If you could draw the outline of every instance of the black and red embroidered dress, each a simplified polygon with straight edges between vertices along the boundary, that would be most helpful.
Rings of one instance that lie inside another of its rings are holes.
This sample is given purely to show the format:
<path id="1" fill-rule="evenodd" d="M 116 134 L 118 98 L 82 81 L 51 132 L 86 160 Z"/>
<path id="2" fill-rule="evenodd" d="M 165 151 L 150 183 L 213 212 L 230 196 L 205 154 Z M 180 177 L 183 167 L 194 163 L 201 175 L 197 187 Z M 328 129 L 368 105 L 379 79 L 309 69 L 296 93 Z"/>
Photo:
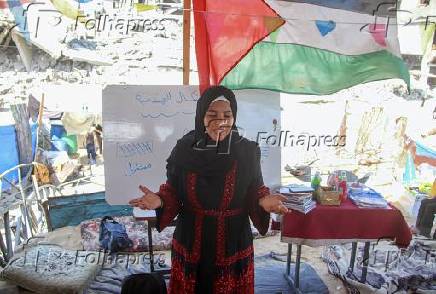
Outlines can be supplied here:
<path id="1" fill-rule="evenodd" d="M 250 186 L 245 189 L 245 193 L 235 193 L 235 186 L 237 182 L 238 165 L 236 161 L 231 170 L 222 178 L 204 178 L 194 173 L 188 173 L 180 178 L 175 174 L 168 173 L 168 182 L 160 187 L 158 194 L 162 197 L 164 204 L 164 209 L 158 209 L 158 231 L 162 230 L 178 215 L 177 221 L 172 244 L 172 264 L 170 286 L 170 293 L 254 293 L 253 244 L 249 216 L 261 234 L 265 234 L 269 226 L 269 214 L 258 205 L 258 199 L 269 194 L 269 190 L 263 184 L 261 178 L 254 178 Z M 176 193 L 181 190 L 179 185 L 183 186 L 183 193 Z"/>
<path id="2" fill-rule="evenodd" d="M 194 135 L 193 131 L 179 141 L 168 160 L 167 169 L 167 182 L 160 187 L 158 194 L 162 199 L 164 204 L 163 208 L 157 209 L 157 230 L 162 231 L 177 215 L 176 226 L 172 243 L 172 262 L 169 292 L 173 294 L 194 293 L 254 293 L 254 262 L 252 233 L 249 218 L 263 236 L 268 230 L 270 215 L 258 203 L 259 198 L 269 194 L 269 189 L 264 186 L 260 165 L 260 149 L 255 143 L 235 134 L 231 147 L 231 155 L 212 155 L 185 148 L 183 144 L 190 141 Z M 201 129 L 201 121 L 211 99 L 202 105 L 197 106 L 196 129 Z M 197 162 L 191 162 L 191 158 L 196 158 Z M 237 107 L 232 108 L 235 116 Z M 203 161 L 208 164 L 201 167 Z M 233 99 L 229 99 L 232 103 L 236 103 Z"/>

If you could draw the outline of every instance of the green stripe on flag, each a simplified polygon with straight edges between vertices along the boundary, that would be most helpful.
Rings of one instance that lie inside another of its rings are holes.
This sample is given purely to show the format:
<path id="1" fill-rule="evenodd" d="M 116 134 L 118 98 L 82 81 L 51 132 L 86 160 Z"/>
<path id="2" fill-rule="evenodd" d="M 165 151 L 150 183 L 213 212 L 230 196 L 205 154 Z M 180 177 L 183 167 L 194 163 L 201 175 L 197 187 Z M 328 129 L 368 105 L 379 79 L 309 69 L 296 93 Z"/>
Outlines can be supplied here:
<path id="1" fill-rule="evenodd" d="M 265 42 L 259 42 L 224 78 L 220 84 L 233 89 L 266 89 L 290 93 L 309 94 L 331 94 L 343 89 L 362 83 L 379 80 L 394 78 L 403 79 L 410 88 L 410 77 L 408 69 L 402 60 L 385 50 L 359 55 L 341 55 L 333 52 L 300 45 Z"/>

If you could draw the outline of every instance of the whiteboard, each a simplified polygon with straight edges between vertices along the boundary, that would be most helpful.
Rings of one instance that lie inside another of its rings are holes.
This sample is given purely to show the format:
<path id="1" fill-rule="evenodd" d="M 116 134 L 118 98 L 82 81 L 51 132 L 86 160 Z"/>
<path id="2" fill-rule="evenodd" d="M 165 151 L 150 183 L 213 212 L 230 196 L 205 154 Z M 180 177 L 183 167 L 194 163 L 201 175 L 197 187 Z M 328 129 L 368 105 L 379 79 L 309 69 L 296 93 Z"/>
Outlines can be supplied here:
<path id="1" fill-rule="evenodd" d="M 158 191 L 160 185 L 166 181 L 166 160 L 178 139 L 194 128 L 196 103 L 199 97 L 198 86 L 162 85 L 151 86 L 145 85 L 109 85 L 103 91 L 103 111 L 102 115 L 103 125 L 106 197 L 106 201 L 112 205 L 128 204 L 129 200 L 140 197 L 141 193 L 138 186 L 143 185 L 154 191 Z M 262 90 L 242 90 L 234 92 L 238 102 L 237 125 L 241 134 L 247 138 L 255 141 L 259 131 L 270 132 L 274 129 L 273 119 L 280 121 L 280 94 Z M 261 163 L 265 184 L 271 186 L 276 186 L 280 184 L 281 157 L 279 148 L 265 146 L 261 146 Z"/>

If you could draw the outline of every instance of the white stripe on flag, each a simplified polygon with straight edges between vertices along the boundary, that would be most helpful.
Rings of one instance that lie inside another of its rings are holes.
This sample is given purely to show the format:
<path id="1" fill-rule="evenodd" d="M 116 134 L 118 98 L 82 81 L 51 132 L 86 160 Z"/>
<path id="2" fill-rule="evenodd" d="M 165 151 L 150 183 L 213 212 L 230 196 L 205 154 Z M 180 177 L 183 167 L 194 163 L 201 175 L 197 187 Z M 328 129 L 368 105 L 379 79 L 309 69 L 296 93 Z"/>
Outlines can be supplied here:
<path id="1" fill-rule="evenodd" d="M 387 18 L 377 17 L 377 27 L 374 26 L 375 22 L 375 16 L 341 10 L 328 8 L 309 4 L 270 0 L 266 1 L 278 14 L 286 20 L 285 24 L 279 28 L 276 36 L 271 35 L 264 41 L 274 41 L 278 43 L 287 43 L 298 44 L 316 48 L 323 49 L 346 55 L 358 55 L 377 51 L 385 49 L 400 57 L 400 50 L 397 30 L 396 19 L 390 19 L 391 24 L 388 25 L 387 36 L 384 40 L 385 33 L 382 26 L 387 24 Z M 319 23 L 319 25 L 325 29 L 323 37 L 316 21 L 333 21 L 335 24 Z M 369 25 L 361 29 L 366 24 L 372 24 L 372 30 L 379 33 L 371 34 Z"/>

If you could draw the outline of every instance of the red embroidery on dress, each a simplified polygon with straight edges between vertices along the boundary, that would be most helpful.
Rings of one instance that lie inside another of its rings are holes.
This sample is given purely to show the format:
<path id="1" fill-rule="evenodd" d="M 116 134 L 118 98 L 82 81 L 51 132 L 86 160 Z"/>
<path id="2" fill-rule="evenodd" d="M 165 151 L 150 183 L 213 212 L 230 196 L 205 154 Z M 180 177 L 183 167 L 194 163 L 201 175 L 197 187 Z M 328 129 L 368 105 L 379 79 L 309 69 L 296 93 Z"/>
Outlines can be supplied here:
<path id="1" fill-rule="evenodd" d="M 254 294 L 254 260 L 252 255 L 249 261 L 246 269 L 242 273 L 238 275 L 233 272 L 228 268 L 220 275 L 215 279 L 214 284 L 214 293 L 221 294 L 237 293 L 240 294 Z"/>
<path id="2" fill-rule="evenodd" d="M 196 190 L 196 186 L 197 178 L 196 174 L 192 173 L 189 173 L 187 176 L 187 187 L 188 199 L 191 203 L 192 207 L 195 209 L 201 210 L 202 209 L 201 205 L 198 200 Z"/>
<path id="3" fill-rule="evenodd" d="M 270 194 L 270 189 L 267 187 L 263 185 L 259 187 L 257 191 L 257 199 L 259 199 L 265 196 Z"/>
<path id="4" fill-rule="evenodd" d="M 253 199 L 252 201 L 249 214 L 254 226 L 258 229 L 261 234 L 265 234 L 268 230 L 269 226 L 269 213 L 264 210 L 258 203 L 258 200 L 263 197 L 270 194 L 270 192 L 269 188 L 263 185 L 256 190 L 258 191 L 250 192 L 248 193 L 256 193 L 256 197 L 250 198 Z"/>
<path id="5" fill-rule="evenodd" d="M 217 221 L 217 234 L 216 238 L 217 258 L 217 264 L 221 264 L 225 263 L 225 218 L 223 215 L 219 215 Z M 236 172 L 236 161 L 230 172 L 226 175 L 225 180 L 224 189 L 224 193 L 220 207 L 220 210 L 225 210 L 228 206 L 233 197 Z"/>
<path id="6" fill-rule="evenodd" d="M 161 198 L 164 204 L 163 212 L 160 218 L 159 222 L 159 226 L 161 230 L 167 226 L 168 226 L 178 213 L 180 208 L 180 204 L 176 196 L 176 191 L 168 182 L 161 185 L 158 194 Z"/>
<path id="7" fill-rule="evenodd" d="M 249 257 L 254 254 L 253 247 L 254 246 L 250 246 L 245 249 L 240 251 L 233 255 L 224 259 L 221 263 L 217 261 L 217 265 L 220 266 L 229 266 L 234 263 L 242 259 Z"/>
<path id="8" fill-rule="evenodd" d="M 203 222 L 204 216 L 202 215 L 197 215 L 195 219 L 195 225 L 194 242 L 193 246 L 192 251 L 189 256 L 189 262 L 197 263 L 200 258 L 201 246 L 201 242 Z M 197 176 L 193 172 L 188 175 L 188 184 L 187 188 L 188 192 L 188 199 L 191 203 L 194 209 L 200 210 L 201 206 L 198 200 L 196 192 L 196 188 Z"/>
<path id="9" fill-rule="evenodd" d="M 194 275 L 186 277 L 185 274 L 183 264 L 187 262 L 190 263 L 198 263 L 201 251 L 201 237 L 204 215 L 197 215 L 195 222 L 194 242 L 192 250 L 188 251 L 186 247 L 173 238 L 172 245 L 173 250 L 184 258 L 184 263 L 180 262 L 177 258 L 172 258 L 172 266 L 170 284 L 170 293 L 178 294 L 181 293 L 194 293 L 195 289 L 196 279 Z M 187 177 L 187 189 L 188 199 L 193 207 L 200 208 L 199 203 L 197 201 L 195 187 L 196 189 L 196 175 L 191 173 Z"/>
<path id="10" fill-rule="evenodd" d="M 197 175 L 193 173 L 187 174 L 187 193 L 188 199 L 196 216 L 195 221 L 195 225 L 194 242 L 192 250 L 188 251 L 186 247 L 173 238 L 172 247 L 175 253 L 183 257 L 185 262 L 196 264 L 199 261 L 201 252 L 201 238 L 204 216 L 213 216 L 217 217 L 217 229 L 216 242 L 217 256 L 216 265 L 221 268 L 221 273 L 215 278 L 214 287 L 214 292 L 219 293 L 234 293 L 237 289 L 239 293 L 243 293 L 252 294 L 254 290 L 253 246 L 251 245 L 245 249 L 229 257 L 225 257 L 225 221 L 226 217 L 238 215 L 243 213 L 243 209 L 227 209 L 234 195 L 234 190 L 237 166 L 236 161 L 232 168 L 225 178 L 224 191 L 219 209 L 209 210 L 203 209 L 197 197 L 196 188 Z M 194 293 L 190 291 L 195 291 L 195 284 L 196 280 L 194 276 L 185 276 L 183 269 L 183 263 L 175 257 L 172 267 L 172 273 L 170 285 L 170 293 Z M 237 275 L 231 269 L 231 265 L 245 258 L 249 258 L 247 267 L 241 274 Z"/>
<path id="11" fill-rule="evenodd" d="M 248 256 L 253 253 L 253 248 L 251 246 L 241 251 L 230 257 L 226 257 L 226 253 L 225 234 L 225 215 L 219 215 L 217 221 L 217 235 L 216 239 L 217 257 L 217 265 L 227 266 L 240 260 Z M 236 161 L 228 175 L 227 173 L 225 180 L 225 185 L 223 199 L 220 206 L 221 210 L 227 209 L 234 195 L 234 189 L 236 178 L 236 170 L 237 166 Z"/>
<path id="12" fill-rule="evenodd" d="M 224 192 L 223 198 L 220 206 L 220 210 L 224 210 L 227 209 L 233 197 L 234 193 L 234 189 L 236 174 L 237 164 L 235 161 L 232 168 L 229 173 L 225 177 Z"/>
<path id="13" fill-rule="evenodd" d="M 171 265 L 171 277 L 169 285 L 169 294 L 179 294 L 183 293 L 187 294 L 191 294 L 195 293 L 195 277 L 193 274 L 189 275 L 186 275 L 184 270 L 183 263 L 177 258 L 172 258 Z"/>
<path id="14" fill-rule="evenodd" d="M 172 246 L 175 251 L 179 254 L 183 256 L 187 262 L 192 263 L 196 263 L 198 262 L 200 258 L 201 246 L 201 231 L 203 219 L 202 217 L 198 217 L 195 221 L 195 238 L 193 246 L 192 251 L 188 251 L 186 247 L 182 244 L 178 242 L 174 237 L 172 241 Z"/>
<path id="15" fill-rule="evenodd" d="M 220 264 L 224 263 L 225 257 L 225 218 L 221 216 L 219 216 L 217 220 L 217 228 L 216 245 L 217 255 L 216 264 Z"/>

